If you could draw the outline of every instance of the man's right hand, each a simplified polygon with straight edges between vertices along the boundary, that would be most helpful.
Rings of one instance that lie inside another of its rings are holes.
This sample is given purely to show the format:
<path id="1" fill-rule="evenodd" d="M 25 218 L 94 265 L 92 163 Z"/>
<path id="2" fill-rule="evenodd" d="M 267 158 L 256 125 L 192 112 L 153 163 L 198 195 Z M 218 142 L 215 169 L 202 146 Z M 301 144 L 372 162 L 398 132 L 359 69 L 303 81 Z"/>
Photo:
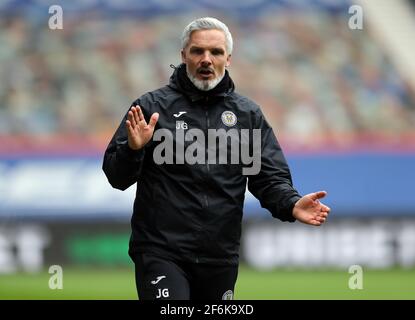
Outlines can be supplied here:
<path id="1" fill-rule="evenodd" d="M 144 147 L 149 141 L 153 135 L 154 129 L 159 117 L 159 113 L 153 113 L 148 124 L 147 123 L 139 106 L 133 106 L 128 113 L 126 124 L 128 136 L 128 144 L 130 148 L 134 150 L 138 150 Z"/>

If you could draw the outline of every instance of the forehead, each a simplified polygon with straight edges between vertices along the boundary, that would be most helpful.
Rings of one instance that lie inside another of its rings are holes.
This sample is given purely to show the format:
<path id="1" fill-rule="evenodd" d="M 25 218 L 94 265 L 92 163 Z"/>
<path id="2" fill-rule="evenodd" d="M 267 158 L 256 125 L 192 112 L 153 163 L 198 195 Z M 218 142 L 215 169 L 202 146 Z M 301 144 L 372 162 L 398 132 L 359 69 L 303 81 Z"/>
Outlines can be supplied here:
<path id="1" fill-rule="evenodd" d="M 191 33 L 188 46 L 207 47 L 220 47 L 225 48 L 226 46 L 226 40 L 224 32 L 220 30 L 213 29 L 211 30 L 198 30 L 194 31 Z"/>

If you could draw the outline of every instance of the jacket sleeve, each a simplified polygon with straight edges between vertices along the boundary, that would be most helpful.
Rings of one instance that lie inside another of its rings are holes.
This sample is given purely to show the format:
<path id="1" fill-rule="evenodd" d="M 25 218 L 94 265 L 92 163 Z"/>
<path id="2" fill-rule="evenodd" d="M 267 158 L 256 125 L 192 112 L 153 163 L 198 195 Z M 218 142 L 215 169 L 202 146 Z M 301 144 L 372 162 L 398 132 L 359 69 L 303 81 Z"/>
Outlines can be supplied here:
<path id="1" fill-rule="evenodd" d="M 271 128 L 265 119 L 261 111 L 257 110 L 256 128 L 261 130 L 261 168 L 259 174 L 248 177 L 248 189 L 260 202 L 262 207 L 269 210 L 273 217 L 277 218 L 283 221 L 288 221 L 293 222 L 296 220 L 292 215 L 292 211 L 295 204 L 301 197 L 297 191 L 293 187 L 291 175 L 289 168 L 281 148 Z"/>
<path id="2" fill-rule="evenodd" d="M 127 112 L 111 140 L 105 152 L 103 162 L 103 170 L 110 184 L 116 189 L 125 190 L 136 182 L 137 182 L 141 169 L 144 160 L 145 148 L 138 150 L 132 150 L 128 145 L 127 131 L 125 122 L 127 118 Z"/>

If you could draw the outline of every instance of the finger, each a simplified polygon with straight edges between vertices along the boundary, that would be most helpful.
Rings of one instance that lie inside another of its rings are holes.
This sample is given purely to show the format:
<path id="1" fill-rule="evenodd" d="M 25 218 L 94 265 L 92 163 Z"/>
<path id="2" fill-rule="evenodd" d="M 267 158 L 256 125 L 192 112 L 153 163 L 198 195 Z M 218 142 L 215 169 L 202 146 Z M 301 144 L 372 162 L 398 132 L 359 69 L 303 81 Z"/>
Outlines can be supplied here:
<path id="1" fill-rule="evenodd" d="M 312 225 L 316 226 L 320 226 L 321 224 L 321 222 L 316 220 L 312 220 L 311 223 Z"/>
<path id="2" fill-rule="evenodd" d="M 137 107 L 137 116 L 136 120 L 140 121 L 138 123 L 141 129 L 142 128 L 143 128 L 147 126 L 147 123 L 142 112 L 141 108 L 139 107 Z"/>
<path id="3" fill-rule="evenodd" d="M 154 128 L 157 122 L 159 117 L 159 113 L 154 113 L 151 117 L 149 122 L 149 126 L 152 128 Z"/>
<path id="4" fill-rule="evenodd" d="M 135 134 L 134 133 L 134 129 L 133 128 L 130 120 L 126 120 L 126 124 L 128 133 L 131 135 Z"/>
<path id="5" fill-rule="evenodd" d="M 142 124 L 140 123 L 140 119 L 139 115 L 140 109 L 137 105 L 133 110 L 134 117 L 137 124 L 137 125 L 141 126 Z"/>
<path id="6" fill-rule="evenodd" d="M 328 206 L 322 205 L 321 207 L 321 211 L 324 212 L 325 212 L 329 213 L 331 210 Z"/>
<path id="7" fill-rule="evenodd" d="M 316 219 L 318 222 L 323 223 L 326 221 L 326 218 L 321 216 L 317 216 Z"/>
<path id="8" fill-rule="evenodd" d="M 128 118 L 127 116 L 129 123 L 130 121 L 130 125 L 133 127 L 135 127 L 137 124 L 135 120 L 134 114 L 132 110 L 132 108 L 128 113 Z"/>
<path id="9" fill-rule="evenodd" d="M 319 213 L 319 216 L 325 218 L 329 217 L 328 216 L 328 213 L 326 212 L 323 212 Z"/>
<path id="10" fill-rule="evenodd" d="M 139 121 L 141 121 L 145 120 L 143 113 L 140 107 L 141 106 L 137 106 L 137 110 Z"/>

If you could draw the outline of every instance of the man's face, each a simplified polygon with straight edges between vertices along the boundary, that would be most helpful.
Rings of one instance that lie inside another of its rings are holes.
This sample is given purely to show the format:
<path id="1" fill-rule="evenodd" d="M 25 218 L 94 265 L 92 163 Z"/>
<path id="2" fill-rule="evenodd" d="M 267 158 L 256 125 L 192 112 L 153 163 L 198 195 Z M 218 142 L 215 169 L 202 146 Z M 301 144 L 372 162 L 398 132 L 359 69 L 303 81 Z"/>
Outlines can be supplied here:
<path id="1" fill-rule="evenodd" d="M 212 29 L 214 30 L 201 30 L 193 31 L 191 34 L 188 45 L 181 52 L 182 62 L 186 64 L 188 73 L 195 79 L 201 81 L 205 84 L 213 83 L 222 78 L 225 72 L 225 67 L 230 66 L 231 55 L 227 53 L 226 46 L 226 40 L 224 32 L 220 30 Z"/>

